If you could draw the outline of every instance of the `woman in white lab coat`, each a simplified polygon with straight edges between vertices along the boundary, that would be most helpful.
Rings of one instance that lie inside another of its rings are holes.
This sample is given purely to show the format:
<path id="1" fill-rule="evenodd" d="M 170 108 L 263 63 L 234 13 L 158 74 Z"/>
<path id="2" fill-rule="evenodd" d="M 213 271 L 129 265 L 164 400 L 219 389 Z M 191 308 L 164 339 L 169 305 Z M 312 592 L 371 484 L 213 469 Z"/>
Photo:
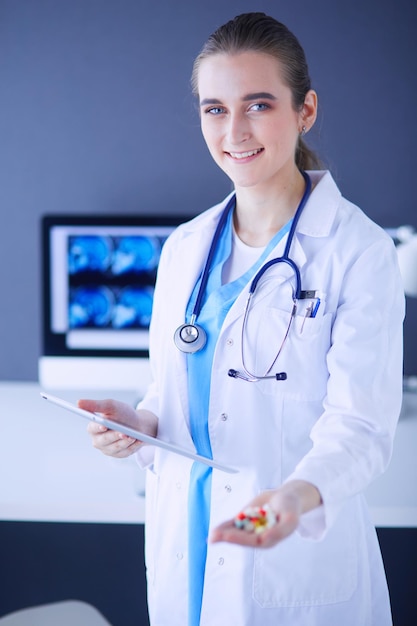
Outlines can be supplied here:
<path id="1" fill-rule="evenodd" d="M 163 450 L 153 448 L 93 424 L 89 426 L 94 444 L 106 454 L 121 457 L 136 453 L 141 463 L 148 467 L 146 493 L 146 553 L 149 611 L 152 626 L 218 626 L 231 623 L 241 626 L 390 626 L 391 620 L 388 591 L 377 539 L 362 492 L 388 465 L 401 402 L 403 293 L 392 240 L 356 207 L 343 198 L 329 172 L 314 170 L 315 162 L 301 138 L 315 123 L 318 96 L 311 88 L 303 52 L 294 36 L 280 23 L 260 13 L 239 16 L 213 33 L 194 64 L 193 85 L 199 100 L 203 135 L 214 159 L 235 184 L 230 197 L 179 228 L 165 244 L 159 268 L 151 330 L 152 385 L 136 411 L 118 402 L 83 400 L 81 406 L 130 423 L 140 429 L 238 469 L 232 475 Z M 277 523 L 260 534 L 236 528 L 233 518 L 247 505 L 270 505 Z M 184 324 L 205 332 L 206 342 L 197 352 L 184 352 L 176 330 Z M 285 256 L 284 261 L 268 266 L 254 288 L 252 280 L 268 261 Z M 254 290 L 246 316 L 244 312 L 250 287 Z M 223 214 L 225 221 L 220 232 L 217 227 Z"/>

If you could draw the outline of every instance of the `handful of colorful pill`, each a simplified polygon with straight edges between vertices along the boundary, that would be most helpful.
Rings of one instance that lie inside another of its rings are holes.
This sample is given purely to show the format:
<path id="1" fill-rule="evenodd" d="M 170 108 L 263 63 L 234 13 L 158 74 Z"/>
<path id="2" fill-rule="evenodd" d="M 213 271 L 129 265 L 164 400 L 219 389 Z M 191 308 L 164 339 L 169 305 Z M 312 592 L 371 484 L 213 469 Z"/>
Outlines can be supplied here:
<path id="1" fill-rule="evenodd" d="M 237 528 L 250 532 L 260 533 L 276 524 L 276 518 L 275 513 L 271 510 L 270 506 L 267 504 L 261 507 L 248 507 L 239 513 L 234 519 L 234 523 Z"/>

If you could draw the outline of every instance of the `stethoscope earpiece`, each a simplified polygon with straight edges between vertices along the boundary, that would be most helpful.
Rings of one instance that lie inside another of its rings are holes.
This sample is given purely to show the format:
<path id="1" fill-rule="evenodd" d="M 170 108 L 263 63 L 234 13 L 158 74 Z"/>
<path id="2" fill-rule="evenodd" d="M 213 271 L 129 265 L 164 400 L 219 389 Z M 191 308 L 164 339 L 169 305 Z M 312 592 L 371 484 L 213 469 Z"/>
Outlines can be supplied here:
<path id="1" fill-rule="evenodd" d="M 202 327 L 190 323 L 181 325 L 175 332 L 174 337 L 174 343 L 179 350 L 185 353 L 194 353 L 202 349 L 206 343 L 206 333 Z"/>

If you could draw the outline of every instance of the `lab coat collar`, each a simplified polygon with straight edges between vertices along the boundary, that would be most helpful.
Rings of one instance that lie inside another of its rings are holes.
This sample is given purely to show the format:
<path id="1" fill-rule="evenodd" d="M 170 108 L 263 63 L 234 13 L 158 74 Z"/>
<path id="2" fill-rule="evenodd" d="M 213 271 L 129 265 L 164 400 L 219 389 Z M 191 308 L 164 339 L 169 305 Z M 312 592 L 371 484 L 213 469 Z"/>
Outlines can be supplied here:
<path id="1" fill-rule="evenodd" d="M 336 184 L 329 171 L 312 171 L 308 173 L 312 181 L 313 189 L 305 208 L 301 215 L 297 228 L 297 233 L 314 237 L 325 237 L 329 235 L 335 218 L 336 212 L 341 200 L 341 193 Z"/>

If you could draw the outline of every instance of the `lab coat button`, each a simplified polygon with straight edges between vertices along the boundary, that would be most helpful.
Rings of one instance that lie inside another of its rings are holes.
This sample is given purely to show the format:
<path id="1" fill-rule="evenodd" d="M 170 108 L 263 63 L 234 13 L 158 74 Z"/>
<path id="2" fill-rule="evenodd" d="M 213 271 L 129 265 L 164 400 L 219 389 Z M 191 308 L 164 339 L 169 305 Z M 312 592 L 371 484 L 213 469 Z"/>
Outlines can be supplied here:
<path id="1" fill-rule="evenodd" d="M 176 556 L 178 560 L 182 560 L 183 558 L 183 554 L 182 552 L 178 552 Z"/>
<path id="2" fill-rule="evenodd" d="M 232 489 L 230 485 L 225 485 L 225 490 L 230 493 Z"/>
<path id="3" fill-rule="evenodd" d="M 227 338 L 226 344 L 229 346 L 233 346 L 234 342 L 233 339 L 229 338 L 228 340 Z"/>
<path id="4" fill-rule="evenodd" d="M 218 565 L 222 566 L 224 563 L 224 559 L 225 558 L 221 557 L 218 560 Z"/>
<path id="5" fill-rule="evenodd" d="M 228 417 L 227 413 L 222 413 L 221 416 L 221 420 L 223 421 L 227 421 Z"/>

